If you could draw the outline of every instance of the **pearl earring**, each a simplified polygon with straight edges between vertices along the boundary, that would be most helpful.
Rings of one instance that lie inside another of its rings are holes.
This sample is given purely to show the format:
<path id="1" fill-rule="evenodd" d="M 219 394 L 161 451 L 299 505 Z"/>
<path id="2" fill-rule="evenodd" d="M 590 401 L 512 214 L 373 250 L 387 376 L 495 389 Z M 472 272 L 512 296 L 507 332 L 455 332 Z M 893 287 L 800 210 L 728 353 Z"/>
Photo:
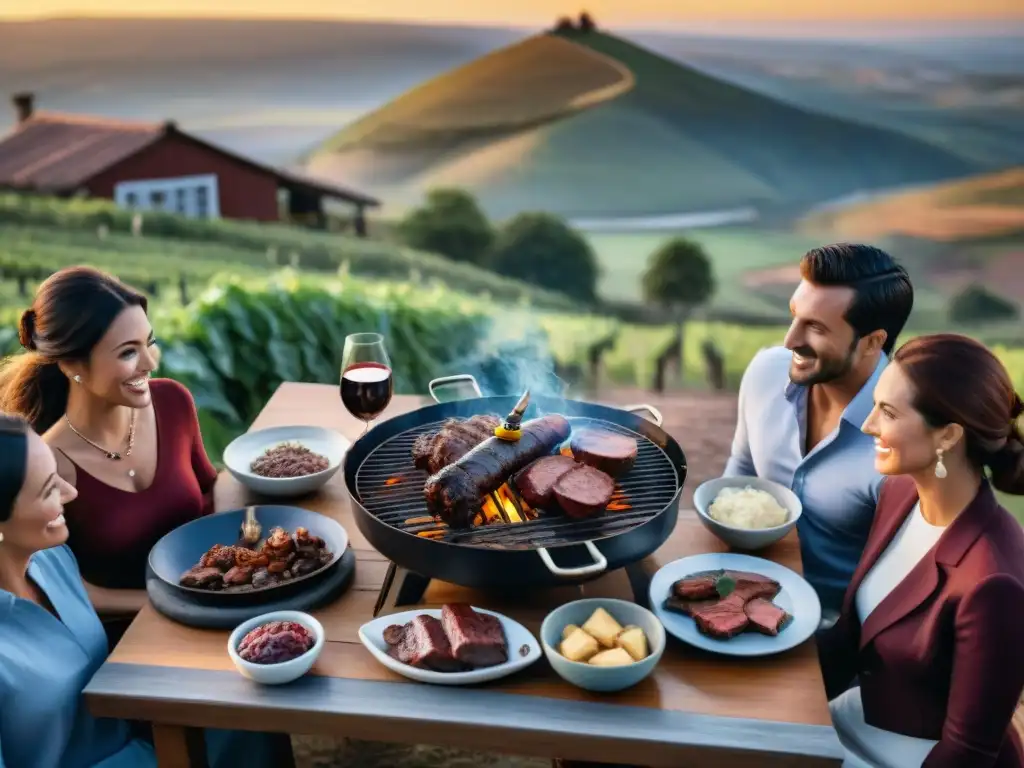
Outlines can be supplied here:
<path id="1" fill-rule="evenodd" d="M 936 450 L 937 456 L 937 461 L 934 472 L 936 478 L 943 479 L 947 477 L 947 471 L 943 461 L 943 454 L 944 452 L 942 448 Z"/>
<path id="2" fill-rule="evenodd" d="M 74 382 L 78 384 L 81 384 L 81 376 L 76 374 L 73 378 Z"/>
<path id="3" fill-rule="evenodd" d="M 2 532 L 0 532 L 0 543 L 2 543 L 4 539 L 4 536 Z"/>

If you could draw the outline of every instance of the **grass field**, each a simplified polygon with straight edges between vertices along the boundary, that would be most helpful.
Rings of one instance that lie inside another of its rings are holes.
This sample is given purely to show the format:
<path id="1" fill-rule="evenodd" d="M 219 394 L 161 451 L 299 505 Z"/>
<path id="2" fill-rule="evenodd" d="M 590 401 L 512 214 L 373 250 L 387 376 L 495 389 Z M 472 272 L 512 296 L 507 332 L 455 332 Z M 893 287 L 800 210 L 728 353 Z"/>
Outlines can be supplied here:
<path id="1" fill-rule="evenodd" d="M 605 33 L 564 35 L 537 35 L 477 59 L 413 89 L 337 133 L 306 159 L 307 170 L 371 190 L 385 201 L 388 216 L 416 203 L 431 186 L 450 185 L 471 189 L 491 215 L 500 219 L 524 209 L 543 209 L 569 216 L 620 216 L 718 210 L 757 204 L 782 204 L 833 199 L 855 191 L 960 177 L 977 167 L 956 154 L 903 134 L 811 112 L 729 83 Z"/>

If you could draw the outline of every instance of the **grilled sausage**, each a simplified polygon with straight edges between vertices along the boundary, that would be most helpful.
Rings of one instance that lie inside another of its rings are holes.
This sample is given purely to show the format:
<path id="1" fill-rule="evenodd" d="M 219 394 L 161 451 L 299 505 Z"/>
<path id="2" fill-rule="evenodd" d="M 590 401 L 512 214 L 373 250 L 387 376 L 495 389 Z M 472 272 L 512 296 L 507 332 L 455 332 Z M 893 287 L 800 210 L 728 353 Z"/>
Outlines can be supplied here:
<path id="1" fill-rule="evenodd" d="M 523 423 L 520 439 L 512 443 L 492 436 L 454 462 L 427 479 L 424 490 L 428 508 L 451 527 L 468 527 L 479 510 L 482 498 L 497 489 L 513 475 L 531 462 L 549 453 L 568 438 L 571 429 L 568 420 L 559 415 L 549 415 Z"/>

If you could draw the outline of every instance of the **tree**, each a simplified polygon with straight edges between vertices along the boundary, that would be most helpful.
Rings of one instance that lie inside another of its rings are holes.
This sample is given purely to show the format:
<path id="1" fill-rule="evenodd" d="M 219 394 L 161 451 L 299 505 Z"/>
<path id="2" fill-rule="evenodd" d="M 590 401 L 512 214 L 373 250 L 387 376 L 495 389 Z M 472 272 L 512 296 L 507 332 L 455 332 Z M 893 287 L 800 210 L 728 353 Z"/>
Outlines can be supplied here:
<path id="1" fill-rule="evenodd" d="M 566 16 L 562 16 L 557 21 L 554 30 L 557 33 L 563 34 L 575 31 L 575 25 L 573 20 Z"/>
<path id="2" fill-rule="evenodd" d="M 980 284 L 972 284 L 956 295 L 950 303 L 949 312 L 950 319 L 956 323 L 968 324 L 1014 320 L 1019 317 L 1019 307 L 1014 303 L 989 291 Z"/>
<path id="3" fill-rule="evenodd" d="M 399 234 L 404 243 L 413 248 L 440 254 L 456 261 L 480 264 L 484 259 L 494 240 L 494 229 L 471 194 L 459 189 L 442 188 L 431 190 L 428 194 L 424 205 L 410 212 L 399 225 Z"/>
<path id="4" fill-rule="evenodd" d="M 560 291 L 580 300 L 591 301 L 595 299 L 597 283 L 600 272 L 596 257 L 588 242 L 560 218 L 548 213 L 528 212 L 517 215 L 502 228 L 496 239 L 488 264 L 495 272 L 553 290 Z"/>
<path id="5" fill-rule="evenodd" d="M 578 27 L 580 31 L 585 33 L 594 31 L 596 28 L 596 24 L 591 15 L 586 11 L 582 11 L 579 16 Z"/>
<path id="6" fill-rule="evenodd" d="M 675 315 L 677 324 L 678 352 L 679 369 L 683 370 L 684 350 L 684 326 L 694 309 L 706 303 L 714 295 L 716 284 L 710 260 L 701 245 L 684 238 L 675 238 L 665 243 L 651 256 L 646 270 L 642 278 L 642 289 L 644 297 L 647 301 L 671 310 Z"/>

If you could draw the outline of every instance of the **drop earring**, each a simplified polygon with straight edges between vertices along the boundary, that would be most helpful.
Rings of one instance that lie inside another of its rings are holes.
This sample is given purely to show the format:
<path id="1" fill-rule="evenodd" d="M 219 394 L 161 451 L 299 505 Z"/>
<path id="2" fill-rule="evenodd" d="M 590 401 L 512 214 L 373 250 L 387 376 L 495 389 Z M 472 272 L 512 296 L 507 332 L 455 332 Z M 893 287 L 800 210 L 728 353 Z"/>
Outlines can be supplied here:
<path id="1" fill-rule="evenodd" d="M 943 479 L 947 477 L 947 470 L 944 464 L 943 457 L 944 450 L 940 448 L 936 450 L 937 456 L 937 461 L 934 472 L 936 478 Z"/>
<path id="2" fill-rule="evenodd" d="M 4 539 L 4 536 L 2 532 L 0 532 L 0 543 L 2 543 Z"/>
<path id="3" fill-rule="evenodd" d="M 80 375 L 74 375 L 73 379 L 75 383 L 80 384 L 82 380 Z"/>

